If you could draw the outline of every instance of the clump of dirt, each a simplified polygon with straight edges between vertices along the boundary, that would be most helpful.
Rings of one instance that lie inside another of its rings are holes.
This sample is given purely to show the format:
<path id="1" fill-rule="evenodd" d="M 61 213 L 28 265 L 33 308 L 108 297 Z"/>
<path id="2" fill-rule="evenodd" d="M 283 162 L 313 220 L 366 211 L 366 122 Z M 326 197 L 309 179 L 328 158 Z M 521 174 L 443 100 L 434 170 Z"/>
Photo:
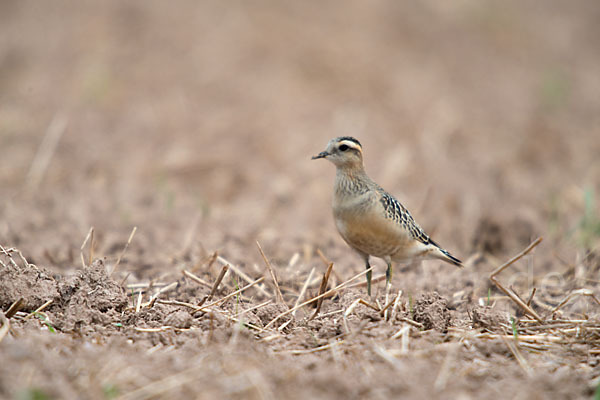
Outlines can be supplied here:
<path id="1" fill-rule="evenodd" d="M 126 313 L 123 319 L 123 324 L 127 326 L 137 326 L 147 328 L 155 328 L 163 326 L 166 316 L 169 315 L 170 310 L 168 306 L 156 303 L 152 308 L 147 308 L 145 307 L 141 308 L 139 312 L 133 313 Z"/>
<path id="2" fill-rule="evenodd" d="M 339 322 L 332 319 L 321 319 L 317 320 L 313 320 L 308 323 L 307 326 L 315 337 L 316 341 L 315 342 L 316 345 L 321 345 L 327 343 L 322 341 L 326 339 L 331 339 L 340 335 L 343 333 L 342 327 Z"/>
<path id="3" fill-rule="evenodd" d="M 194 320 L 190 313 L 186 311 L 180 310 L 168 315 L 165 319 L 165 325 L 174 327 L 182 329 L 188 328 L 192 326 Z"/>
<path id="4" fill-rule="evenodd" d="M 451 313 L 448 307 L 448 302 L 436 292 L 425 293 L 415 302 L 413 320 L 422 324 L 423 324 L 425 330 L 433 329 L 440 332 L 446 332 L 451 323 Z"/>
<path id="5" fill-rule="evenodd" d="M 496 310 L 488 306 L 476 306 L 470 312 L 472 323 L 472 328 L 483 328 L 490 331 L 497 331 L 499 327 L 506 323 L 507 319 L 505 313 Z"/>
<path id="6" fill-rule="evenodd" d="M 63 280 L 58 281 L 58 290 L 60 294 L 60 303 L 51 309 L 55 326 L 62 331 L 78 331 L 82 333 L 93 330 L 92 325 L 99 324 L 105 326 L 121 320 L 121 313 L 127 305 L 127 297 L 122 287 L 107 275 L 103 260 L 96 260 L 90 266 Z"/>
<path id="7" fill-rule="evenodd" d="M 0 308 L 6 309 L 14 302 L 20 298 L 24 299 L 22 311 L 31 312 L 50 300 L 55 301 L 59 298 L 59 294 L 56 281 L 46 269 L 29 263 L 22 257 L 15 257 L 19 252 L 14 249 L 4 249 L 0 254 L 0 259 L 3 265 L 0 269 Z"/>
<path id="8" fill-rule="evenodd" d="M 253 314 L 255 315 L 264 327 L 280 314 L 288 310 L 288 308 L 283 304 L 270 304 L 256 310 Z M 289 320 L 291 316 L 284 316 L 274 323 L 276 327 L 283 324 Z"/>

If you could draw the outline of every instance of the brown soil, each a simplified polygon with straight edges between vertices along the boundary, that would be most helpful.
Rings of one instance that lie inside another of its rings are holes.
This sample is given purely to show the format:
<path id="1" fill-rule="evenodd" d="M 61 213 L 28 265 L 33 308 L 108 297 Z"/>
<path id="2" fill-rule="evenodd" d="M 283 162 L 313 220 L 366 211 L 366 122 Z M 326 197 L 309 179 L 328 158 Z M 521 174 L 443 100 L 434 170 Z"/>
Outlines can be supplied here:
<path id="1" fill-rule="evenodd" d="M 344 4 L 184 2 L 175 7 L 159 1 L 111 2 L 0 2 L 0 398 L 125 398 L 292 398 L 591 398 L 598 390 L 600 371 L 600 210 L 593 194 L 600 197 L 600 52 L 600 4 L 551 1 L 540 5 L 515 2 L 410 3 L 349 1 Z M 314 302 L 276 320 L 297 303 L 316 297 L 326 267 L 317 249 L 335 264 L 327 288 L 332 288 L 364 271 L 364 264 L 337 236 L 329 208 L 334 167 L 323 160 L 309 161 L 333 136 L 353 135 L 363 142 L 367 171 L 385 188 L 397 196 L 435 240 L 466 262 L 463 270 L 434 261 L 395 266 L 392 290 L 386 297 L 383 261 L 374 260 L 374 297 L 367 297 L 363 276 L 325 298 L 317 316 Z M 540 323 L 488 279 L 492 271 L 540 236 L 545 241 L 497 276 L 504 287 L 517 293 L 544 320 Z M 255 243 L 259 241 L 273 267 L 285 304 L 277 303 L 275 286 Z M 211 290 L 224 265 L 231 266 L 211 297 Z M 230 295 L 262 277 L 262 282 Z M 313 269 L 305 295 L 298 298 Z"/>

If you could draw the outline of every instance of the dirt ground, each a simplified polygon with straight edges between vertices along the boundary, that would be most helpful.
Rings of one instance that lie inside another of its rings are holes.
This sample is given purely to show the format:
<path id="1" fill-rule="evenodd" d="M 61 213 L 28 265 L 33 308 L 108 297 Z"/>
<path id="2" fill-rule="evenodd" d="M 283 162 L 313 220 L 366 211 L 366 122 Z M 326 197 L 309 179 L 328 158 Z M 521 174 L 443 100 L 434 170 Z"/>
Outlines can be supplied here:
<path id="1" fill-rule="evenodd" d="M 0 399 L 283 398 L 455 398 L 564 399 L 599 398 L 600 356 L 600 129 L 600 5 L 597 1 L 495 2 L 282 2 L 158 1 L 106 1 L 0 2 Z M 432 261 L 395 266 L 392 291 L 386 299 L 383 261 L 374 261 L 374 297 L 367 297 L 362 260 L 338 238 L 330 211 L 334 167 L 324 160 L 310 161 L 331 138 L 351 134 L 363 143 L 367 172 L 400 200 L 434 239 L 466 263 L 463 269 Z M 294 309 L 317 295 L 329 259 L 334 265 L 327 288 L 343 287 L 327 294 L 316 317 L 314 302 Z M 543 242 L 496 277 L 509 296 L 490 280 L 491 272 L 539 238 Z M 283 303 L 256 243 L 260 242 L 282 292 Z"/>

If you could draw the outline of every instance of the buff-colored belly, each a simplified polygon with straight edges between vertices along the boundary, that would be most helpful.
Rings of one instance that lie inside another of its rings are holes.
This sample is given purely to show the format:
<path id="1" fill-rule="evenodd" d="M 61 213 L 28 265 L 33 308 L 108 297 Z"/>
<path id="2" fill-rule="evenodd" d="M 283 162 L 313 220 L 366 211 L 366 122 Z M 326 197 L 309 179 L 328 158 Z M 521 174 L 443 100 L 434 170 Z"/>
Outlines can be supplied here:
<path id="1" fill-rule="evenodd" d="M 374 216 L 367 212 L 360 215 L 339 212 L 334 214 L 336 221 L 336 225 L 341 235 L 350 246 L 364 253 L 377 257 L 390 257 L 395 260 L 410 258 L 414 242 L 410 237 L 408 232 L 399 224 L 394 221 L 378 216 Z"/>

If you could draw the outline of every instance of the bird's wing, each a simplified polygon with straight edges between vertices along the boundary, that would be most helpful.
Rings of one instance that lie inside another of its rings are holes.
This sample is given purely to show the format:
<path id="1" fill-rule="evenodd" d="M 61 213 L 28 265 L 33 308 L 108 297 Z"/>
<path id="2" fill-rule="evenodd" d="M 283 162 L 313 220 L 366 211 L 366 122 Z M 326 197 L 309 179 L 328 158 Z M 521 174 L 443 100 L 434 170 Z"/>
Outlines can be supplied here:
<path id="1" fill-rule="evenodd" d="M 380 201 L 384 207 L 386 218 L 390 219 L 399 224 L 410 234 L 411 238 L 420 242 L 426 245 L 433 243 L 430 238 L 416 222 L 409 212 L 400 202 L 387 192 L 382 191 Z"/>

